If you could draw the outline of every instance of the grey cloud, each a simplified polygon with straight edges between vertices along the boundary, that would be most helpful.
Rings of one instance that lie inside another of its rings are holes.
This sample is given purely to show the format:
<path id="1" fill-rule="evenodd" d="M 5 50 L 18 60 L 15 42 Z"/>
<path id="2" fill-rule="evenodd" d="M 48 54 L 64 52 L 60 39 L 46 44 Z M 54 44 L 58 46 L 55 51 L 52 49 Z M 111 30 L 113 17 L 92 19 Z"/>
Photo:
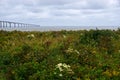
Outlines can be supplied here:
<path id="1" fill-rule="evenodd" d="M 54 5 L 52 6 L 57 5 L 61 5 L 62 6 L 66 4 L 70 4 L 71 3 L 79 1 L 77 0 L 40 0 L 38 1 L 39 5 Z"/>
<path id="2" fill-rule="evenodd" d="M 84 24 L 84 21 L 88 21 L 89 22 L 93 17 L 94 21 L 101 20 L 106 20 L 106 18 L 104 16 L 110 17 L 110 19 L 115 18 L 114 21 L 119 20 L 118 17 L 120 17 L 118 14 L 120 14 L 120 1 L 118 0 L 0 0 L 0 15 L 1 19 L 25 20 L 26 22 L 29 21 L 36 20 L 38 22 L 43 20 L 43 19 L 47 22 L 41 22 L 44 24 L 49 22 L 46 21 L 50 20 L 49 24 L 50 23 L 53 24 L 57 18 L 58 22 L 55 23 L 57 23 L 62 22 L 60 21 L 64 20 L 64 25 L 65 23 L 66 22 L 76 22 L 75 20 L 79 21 L 76 23 L 78 24 L 82 19 Z M 68 19 L 71 21 L 67 21 Z"/>
<path id="3" fill-rule="evenodd" d="M 83 0 L 79 1 L 67 4 L 61 6 L 57 6 L 58 9 L 105 9 L 112 8 L 119 7 L 119 0 Z"/>

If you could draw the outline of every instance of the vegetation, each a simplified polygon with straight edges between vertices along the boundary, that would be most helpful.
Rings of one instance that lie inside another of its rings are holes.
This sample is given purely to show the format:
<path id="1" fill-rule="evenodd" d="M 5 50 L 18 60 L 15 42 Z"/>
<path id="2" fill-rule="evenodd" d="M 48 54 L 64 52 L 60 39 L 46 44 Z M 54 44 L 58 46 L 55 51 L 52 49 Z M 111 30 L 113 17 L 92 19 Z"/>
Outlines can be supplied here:
<path id="1" fill-rule="evenodd" d="M 88 30 L 72 31 L 64 31 L 66 30 L 59 31 L 39 32 L 31 32 L 11 31 L 12 32 L 6 31 L 0 31 L 0 80 L 120 80 L 120 31 L 119 29 L 115 31 L 113 30 L 92 30 L 86 31 Z"/>

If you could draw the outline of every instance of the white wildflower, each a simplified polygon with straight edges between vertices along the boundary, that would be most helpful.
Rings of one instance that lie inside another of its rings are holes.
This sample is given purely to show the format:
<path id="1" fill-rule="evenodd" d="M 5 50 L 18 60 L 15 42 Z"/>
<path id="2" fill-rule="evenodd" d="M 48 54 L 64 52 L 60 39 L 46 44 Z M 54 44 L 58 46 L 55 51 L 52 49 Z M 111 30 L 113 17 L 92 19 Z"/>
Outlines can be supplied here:
<path id="1" fill-rule="evenodd" d="M 60 64 L 57 64 L 57 66 L 62 66 L 62 63 L 58 63 Z"/>
<path id="2" fill-rule="evenodd" d="M 61 77 L 64 75 L 60 74 L 58 75 Z"/>
<path id="3" fill-rule="evenodd" d="M 74 73 L 70 67 L 71 66 L 64 63 L 60 63 L 56 65 L 56 68 L 58 68 L 60 72 L 65 71 L 67 71 L 69 73 Z"/>
<path id="4" fill-rule="evenodd" d="M 63 38 L 66 38 L 65 34 L 64 36 L 63 34 Z"/>
<path id="5" fill-rule="evenodd" d="M 71 49 L 73 48 L 67 48 L 69 49 L 65 51 L 68 53 L 75 53 L 79 54 L 81 53 L 77 50 Z"/>
<path id="6" fill-rule="evenodd" d="M 71 48 L 67 48 L 69 49 L 65 51 L 69 53 L 71 53 L 75 51 Z"/>
<path id="7" fill-rule="evenodd" d="M 63 71 L 62 67 L 62 63 L 58 63 L 60 64 L 57 64 L 56 68 L 57 68 L 61 71 L 59 72 Z"/>
<path id="8" fill-rule="evenodd" d="M 74 51 L 78 54 L 80 54 L 78 50 L 76 50 Z"/>
<path id="9" fill-rule="evenodd" d="M 54 74 L 57 74 L 55 71 Z"/>
<path id="10" fill-rule="evenodd" d="M 31 34 L 26 36 L 29 38 L 34 38 L 35 37 L 34 34 Z"/>
<path id="11" fill-rule="evenodd" d="M 63 62 L 63 67 L 67 69 L 71 67 L 70 66 L 64 63 Z"/>
<path id="12" fill-rule="evenodd" d="M 120 53 L 120 50 L 117 51 Z"/>
<path id="13" fill-rule="evenodd" d="M 35 37 L 34 34 L 31 34 L 31 37 Z"/>

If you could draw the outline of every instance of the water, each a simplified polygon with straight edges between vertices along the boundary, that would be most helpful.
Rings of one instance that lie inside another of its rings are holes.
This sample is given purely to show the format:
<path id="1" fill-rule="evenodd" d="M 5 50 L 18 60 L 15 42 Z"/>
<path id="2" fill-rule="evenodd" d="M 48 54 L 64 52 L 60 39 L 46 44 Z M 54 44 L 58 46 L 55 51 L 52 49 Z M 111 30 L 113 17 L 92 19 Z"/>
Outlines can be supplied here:
<path id="1" fill-rule="evenodd" d="M 97 29 L 95 28 L 100 29 L 113 29 L 111 30 L 115 29 L 114 30 L 118 29 L 118 26 L 42 26 L 38 27 L 11 27 L 13 28 L 8 27 L 0 28 L 0 30 L 4 30 L 11 31 L 15 30 L 22 31 L 54 31 L 67 30 L 84 30 Z"/>

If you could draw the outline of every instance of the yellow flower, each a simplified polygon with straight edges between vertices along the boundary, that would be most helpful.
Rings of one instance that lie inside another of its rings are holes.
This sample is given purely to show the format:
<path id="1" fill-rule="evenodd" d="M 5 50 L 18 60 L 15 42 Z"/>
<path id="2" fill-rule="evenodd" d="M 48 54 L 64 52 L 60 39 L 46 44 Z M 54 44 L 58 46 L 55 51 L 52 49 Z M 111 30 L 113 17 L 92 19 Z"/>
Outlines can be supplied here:
<path id="1" fill-rule="evenodd" d="M 95 54 L 96 54 L 96 53 L 95 49 L 92 53 Z"/>
<path id="2" fill-rule="evenodd" d="M 12 71 L 12 74 L 15 74 L 15 71 Z"/>
<path id="3" fill-rule="evenodd" d="M 105 70 L 107 71 L 103 72 L 103 74 L 108 76 L 111 77 L 112 75 L 112 74 L 109 70 Z"/>
<path id="4" fill-rule="evenodd" d="M 120 72 L 113 70 L 114 71 L 107 70 L 104 72 L 102 73 L 110 77 L 113 76 L 118 76 Z"/>
<path id="5" fill-rule="evenodd" d="M 90 78 L 85 78 L 85 80 L 90 80 Z"/>
<path id="6" fill-rule="evenodd" d="M 82 80 L 79 78 L 75 79 L 78 80 Z"/>
<path id="7" fill-rule="evenodd" d="M 119 72 L 118 72 L 114 70 L 113 69 L 112 73 L 114 76 L 118 76 L 119 74 Z"/>

